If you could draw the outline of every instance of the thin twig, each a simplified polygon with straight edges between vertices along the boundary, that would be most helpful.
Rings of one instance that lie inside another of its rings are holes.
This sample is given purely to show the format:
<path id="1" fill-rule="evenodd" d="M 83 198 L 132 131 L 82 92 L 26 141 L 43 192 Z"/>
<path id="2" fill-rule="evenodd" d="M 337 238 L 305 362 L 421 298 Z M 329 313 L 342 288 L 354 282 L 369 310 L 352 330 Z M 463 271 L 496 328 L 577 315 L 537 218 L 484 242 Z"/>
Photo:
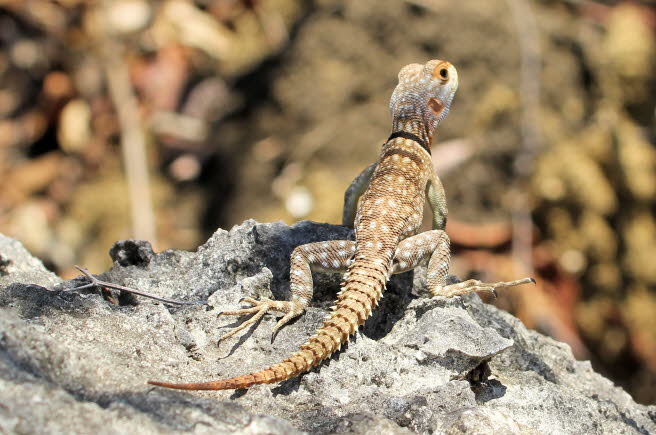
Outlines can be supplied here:
<path id="1" fill-rule="evenodd" d="M 184 301 L 173 299 L 157 296 L 141 291 L 115 284 L 100 280 L 92 275 L 87 269 L 77 265 L 75 267 L 91 281 L 90 283 L 70 289 L 66 289 L 65 291 L 78 291 L 80 290 L 94 287 L 99 288 L 105 288 L 123 291 L 156 300 L 160 302 L 176 305 L 206 305 L 208 301 Z"/>
<path id="2" fill-rule="evenodd" d="M 532 249 L 533 241 L 533 223 L 528 198 L 526 191 L 528 179 L 533 170 L 536 157 L 541 147 L 539 131 L 539 121 L 541 57 L 539 42 L 539 32 L 536 20 L 531 7 L 526 0 L 505 0 L 511 12 L 518 35 L 520 54 L 521 139 L 522 145 L 514 163 L 515 181 L 513 204 L 513 241 L 512 248 L 514 261 L 518 263 L 531 275 L 533 268 Z"/>
<path id="3" fill-rule="evenodd" d="M 110 97 L 117 113 L 120 129 L 122 158 L 128 187 L 134 237 L 140 239 L 150 241 L 155 247 L 156 239 L 153 208 L 150 189 L 146 151 L 146 137 L 141 120 L 137 98 L 131 85 L 128 68 L 125 59 L 125 44 L 116 40 L 116 37 L 106 30 L 101 46 L 102 63 L 104 68 Z"/>

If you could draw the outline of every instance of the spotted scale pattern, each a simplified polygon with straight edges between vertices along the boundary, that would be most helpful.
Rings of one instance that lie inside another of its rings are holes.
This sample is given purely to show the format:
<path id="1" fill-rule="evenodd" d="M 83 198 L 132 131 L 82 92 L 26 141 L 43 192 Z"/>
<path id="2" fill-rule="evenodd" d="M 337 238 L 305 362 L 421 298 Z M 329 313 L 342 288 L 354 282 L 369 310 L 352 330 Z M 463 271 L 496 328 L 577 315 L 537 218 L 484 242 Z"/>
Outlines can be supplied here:
<path id="1" fill-rule="evenodd" d="M 411 237 L 407 238 L 400 242 L 396 250 L 392 268 L 392 274 L 405 272 L 415 268 L 429 259 L 428 282 L 429 289 L 431 288 L 445 284 L 448 274 L 450 259 L 450 245 L 448 236 L 443 230 L 433 230 L 424 232 Z"/>

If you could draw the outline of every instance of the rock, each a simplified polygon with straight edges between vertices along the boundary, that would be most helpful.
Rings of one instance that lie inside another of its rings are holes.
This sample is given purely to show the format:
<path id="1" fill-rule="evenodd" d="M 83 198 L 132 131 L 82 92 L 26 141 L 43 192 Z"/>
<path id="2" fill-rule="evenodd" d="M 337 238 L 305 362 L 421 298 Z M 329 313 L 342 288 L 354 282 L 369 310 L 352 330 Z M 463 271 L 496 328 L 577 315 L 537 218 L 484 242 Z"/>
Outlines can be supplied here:
<path id="1" fill-rule="evenodd" d="M 13 283 L 32 284 L 39 284 L 45 286 L 52 286 L 62 281 L 56 275 L 46 269 L 42 263 L 27 252 L 20 242 L 17 241 L 0 234 L 0 288 L 4 290 L 8 285 Z"/>
<path id="2" fill-rule="evenodd" d="M 279 384 L 255 386 L 246 391 L 194 392 L 171 391 L 146 385 L 146 380 L 189 381 L 217 379 L 263 368 L 291 354 L 319 325 L 339 286 L 340 276 L 315 273 L 315 302 L 305 315 L 281 330 L 272 345 L 269 337 L 276 318 L 266 316 L 257 329 L 216 347 L 217 339 L 238 322 L 235 318 L 216 317 L 219 311 L 236 308 L 243 296 L 288 298 L 289 255 L 295 246 L 309 242 L 352 237 L 347 228 L 303 221 L 290 227 L 280 223 L 264 224 L 248 221 L 228 232 L 219 229 L 197 252 L 165 251 L 155 255 L 145 241 L 120 241 L 111 251 L 115 266 L 99 278 L 162 296 L 188 300 L 207 299 L 210 305 L 173 307 L 143 298 L 117 298 L 119 305 L 111 304 L 95 291 L 67 292 L 84 280 L 61 281 L 27 253 L 18 242 L 0 235 L 0 430 L 4 432 L 113 432 L 168 433 L 186 431 L 204 433 L 452 433 L 656 433 L 656 408 L 636 404 L 629 395 L 592 370 L 588 362 L 575 362 L 568 346 L 526 329 L 516 318 L 481 302 L 477 295 L 449 299 L 424 297 L 421 284 L 412 288 L 411 274 L 396 276 L 390 283 L 380 307 L 347 346 L 312 372 Z"/>

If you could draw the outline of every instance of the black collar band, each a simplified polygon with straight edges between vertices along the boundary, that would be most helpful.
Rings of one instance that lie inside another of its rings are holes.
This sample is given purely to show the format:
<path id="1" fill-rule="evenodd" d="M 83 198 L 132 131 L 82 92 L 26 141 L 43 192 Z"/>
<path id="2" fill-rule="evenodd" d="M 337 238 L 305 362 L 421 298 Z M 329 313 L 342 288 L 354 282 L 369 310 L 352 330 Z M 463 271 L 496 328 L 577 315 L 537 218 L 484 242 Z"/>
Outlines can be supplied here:
<path id="1" fill-rule="evenodd" d="M 423 148 L 431 155 L 431 150 L 429 144 L 421 138 L 415 134 L 404 131 L 403 130 L 392 133 L 388 138 L 387 142 L 394 139 L 399 137 L 411 140 L 417 143 Z"/>

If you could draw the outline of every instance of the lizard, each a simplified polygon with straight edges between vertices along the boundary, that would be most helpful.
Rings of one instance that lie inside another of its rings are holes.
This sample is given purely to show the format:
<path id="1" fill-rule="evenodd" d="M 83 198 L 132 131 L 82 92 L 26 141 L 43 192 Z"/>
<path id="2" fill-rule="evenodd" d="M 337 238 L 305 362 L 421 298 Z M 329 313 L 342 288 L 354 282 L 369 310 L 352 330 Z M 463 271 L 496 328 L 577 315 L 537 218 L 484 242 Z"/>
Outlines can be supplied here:
<path id="1" fill-rule="evenodd" d="M 259 320 L 265 314 L 272 311 L 284 314 L 273 328 L 273 338 L 281 327 L 304 312 L 309 305 L 313 295 L 312 271 L 336 272 L 345 273 L 336 302 L 322 324 L 300 349 L 283 361 L 268 368 L 248 374 L 215 381 L 179 384 L 154 381 L 148 381 L 152 385 L 183 390 L 211 390 L 244 389 L 257 384 L 276 383 L 307 372 L 341 348 L 367 319 L 378 304 L 390 275 L 413 269 L 424 261 L 428 261 L 427 284 L 432 295 L 449 297 L 480 291 L 495 293 L 495 289 L 535 282 L 531 277 L 508 282 L 486 283 L 474 279 L 446 285 L 450 260 L 450 242 L 445 230 L 447 211 L 444 189 L 432 166 L 431 147 L 436 127 L 447 115 L 458 86 L 457 69 L 447 61 L 432 60 L 424 64 L 411 64 L 402 68 L 398 76 L 399 81 L 391 96 L 392 133 L 384 145 L 376 163 L 366 168 L 345 192 L 343 224 L 354 227 L 356 240 L 338 240 L 310 243 L 296 247 L 291 254 L 290 277 L 291 300 L 287 301 L 243 298 L 252 307 L 220 313 L 235 316 L 254 315 L 223 336 L 220 342 Z M 422 222 L 425 200 L 433 211 L 433 229 L 417 234 Z"/>

